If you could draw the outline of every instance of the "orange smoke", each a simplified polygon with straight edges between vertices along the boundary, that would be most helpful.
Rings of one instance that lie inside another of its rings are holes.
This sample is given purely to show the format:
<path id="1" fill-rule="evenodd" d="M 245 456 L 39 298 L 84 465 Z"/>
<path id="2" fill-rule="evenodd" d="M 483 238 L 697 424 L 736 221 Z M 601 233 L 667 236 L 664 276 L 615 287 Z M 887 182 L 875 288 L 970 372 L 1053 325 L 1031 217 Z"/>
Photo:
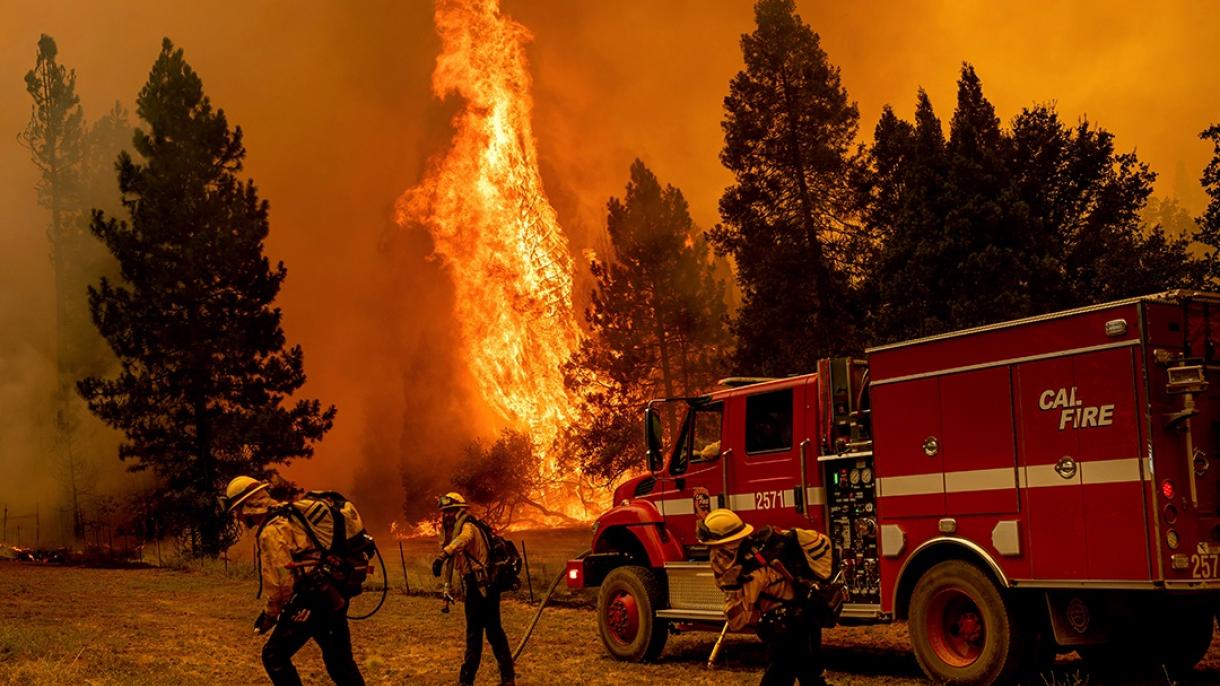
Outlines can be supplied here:
<path id="1" fill-rule="evenodd" d="M 562 367 L 581 340 L 572 305 L 573 265 L 566 238 L 542 186 L 531 119 L 533 105 L 524 46 L 531 38 L 526 28 L 500 13 L 497 0 L 438 0 L 434 20 L 443 45 L 433 76 L 433 91 L 439 99 L 457 93 L 465 104 L 454 120 L 455 134 L 450 149 L 432 160 L 426 179 L 403 194 L 397 204 L 397 222 L 404 226 L 422 223 L 432 235 L 436 253 L 446 262 L 455 285 L 455 314 L 461 330 L 462 350 L 481 393 L 508 424 L 525 429 L 544 455 L 570 416 L 572 404 L 563 382 Z M 542 473 L 553 476 L 557 471 L 553 458 L 547 458 Z"/>

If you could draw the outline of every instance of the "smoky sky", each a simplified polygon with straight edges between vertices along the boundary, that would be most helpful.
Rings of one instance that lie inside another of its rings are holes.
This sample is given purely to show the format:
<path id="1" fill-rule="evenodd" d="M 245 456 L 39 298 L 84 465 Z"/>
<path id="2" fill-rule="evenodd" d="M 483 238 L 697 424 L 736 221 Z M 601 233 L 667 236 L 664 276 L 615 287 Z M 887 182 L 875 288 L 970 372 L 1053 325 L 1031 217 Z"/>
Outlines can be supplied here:
<path id="1" fill-rule="evenodd" d="M 337 423 L 312 460 L 296 462 L 287 473 L 304 486 L 354 490 L 384 517 L 393 516 L 403 496 L 398 471 L 405 464 L 413 496 L 438 487 L 435 465 L 469 438 L 496 430 L 496 419 L 474 393 L 456 350 L 452 287 L 425 234 L 393 225 L 393 202 L 422 177 L 429 156 L 445 149 L 456 104 L 436 101 L 429 82 L 439 44 L 431 26 L 432 3 L 422 1 L 165 3 L 137 0 L 115 3 L 0 0 L 0 262 L 0 500 L 23 506 L 55 498 L 46 434 L 52 381 L 53 299 L 45 233 L 47 214 L 34 202 L 34 167 L 15 139 L 31 112 L 22 77 L 32 65 L 39 33 L 50 33 L 59 42 L 60 62 L 74 68 L 87 119 L 93 120 L 118 100 L 130 109 L 165 35 L 183 49 L 211 98 L 244 133 L 248 154 L 245 170 L 272 205 L 268 255 L 287 264 L 288 275 L 279 299 L 288 340 L 303 345 L 308 382 L 302 394 L 339 405 Z M 1196 215 L 1205 201 L 1196 181 L 1211 152 L 1196 134 L 1220 116 L 1220 23 L 1212 3 L 1075 2 L 1071 3 L 803 3 L 797 9 L 816 31 L 861 114 L 861 140 L 868 138 L 884 104 L 910 118 L 919 86 L 926 88 L 943 122 L 950 120 L 960 62 L 974 63 L 999 116 L 1006 121 L 1030 103 L 1054 102 L 1068 123 L 1084 116 L 1115 133 L 1119 150 L 1135 150 L 1161 174 L 1157 194 L 1177 196 Z M 544 180 L 579 261 L 579 248 L 600 245 L 606 198 L 622 194 L 631 159 L 642 158 L 663 181 L 681 187 L 700 226 L 716 223 L 718 197 L 732 180 L 719 163 L 722 104 L 729 80 L 741 67 L 739 36 L 752 28 L 752 3 L 703 0 L 585 2 L 506 0 L 503 9 L 534 33 L 528 53 L 534 78 L 535 126 Z"/>

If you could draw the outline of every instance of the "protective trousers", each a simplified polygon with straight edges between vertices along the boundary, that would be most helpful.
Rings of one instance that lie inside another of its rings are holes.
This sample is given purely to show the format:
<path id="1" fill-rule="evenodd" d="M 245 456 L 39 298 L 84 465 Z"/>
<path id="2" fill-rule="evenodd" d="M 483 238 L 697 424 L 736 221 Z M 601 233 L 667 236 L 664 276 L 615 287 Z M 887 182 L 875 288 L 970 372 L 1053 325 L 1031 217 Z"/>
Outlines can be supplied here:
<path id="1" fill-rule="evenodd" d="M 824 686 L 821 652 L 821 627 L 804 620 L 794 625 L 792 630 L 781 636 L 766 637 L 768 666 L 760 682 L 760 686 L 791 686 L 799 681 L 802 686 Z"/>
<path id="2" fill-rule="evenodd" d="M 499 666 L 501 683 L 509 683 L 514 681 L 514 667 L 512 655 L 505 632 L 502 627 L 500 605 L 500 592 L 489 590 L 481 592 L 473 575 L 467 575 L 464 580 L 465 586 L 466 652 L 460 672 L 460 684 L 473 684 L 481 662 L 484 632 Z"/>
<path id="3" fill-rule="evenodd" d="M 295 622 L 288 613 L 296 611 L 287 607 L 263 648 L 262 657 L 265 668 L 274 686 L 301 686 L 302 682 L 296 669 L 292 663 L 293 656 L 312 638 L 320 647 L 324 663 L 328 673 L 337 686 L 364 686 L 365 682 L 354 660 L 346 609 L 336 612 L 312 610 L 303 622 Z"/>

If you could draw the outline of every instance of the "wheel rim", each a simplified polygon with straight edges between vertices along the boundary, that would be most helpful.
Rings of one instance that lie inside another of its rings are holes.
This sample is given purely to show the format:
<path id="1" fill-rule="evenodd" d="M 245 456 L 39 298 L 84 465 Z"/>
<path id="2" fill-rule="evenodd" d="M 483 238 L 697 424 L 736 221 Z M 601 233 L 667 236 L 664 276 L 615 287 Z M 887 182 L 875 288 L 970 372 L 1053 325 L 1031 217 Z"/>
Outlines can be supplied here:
<path id="1" fill-rule="evenodd" d="M 628 645 L 634 641 L 639 631 L 639 608 L 635 597 L 628 592 L 620 590 L 614 593 L 607 604 L 606 613 L 606 621 L 610 636 L 619 644 Z"/>
<path id="2" fill-rule="evenodd" d="M 939 591 L 930 602 L 926 623 L 926 632 L 931 648 L 939 659 L 946 664 L 958 668 L 969 666 L 978 660 L 982 653 L 986 640 L 986 627 L 983 615 L 975 601 L 961 589 L 952 588 Z"/>

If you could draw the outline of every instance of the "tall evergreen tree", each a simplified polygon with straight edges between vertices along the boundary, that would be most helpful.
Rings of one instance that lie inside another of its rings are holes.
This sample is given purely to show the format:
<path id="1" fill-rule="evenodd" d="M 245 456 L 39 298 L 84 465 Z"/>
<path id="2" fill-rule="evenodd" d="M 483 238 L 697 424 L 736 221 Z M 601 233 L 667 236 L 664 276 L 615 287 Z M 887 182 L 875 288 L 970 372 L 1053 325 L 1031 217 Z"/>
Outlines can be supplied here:
<path id="1" fill-rule="evenodd" d="M 733 78 L 725 104 L 723 163 L 736 177 L 719 202 L 723 223 L 708 233 L 718 252 L 734 258 L 743 302 L 733 326 L 738 338 L 737 370 L 753 374 L 783 374 L 812 370 L 818 358 L 832 352 L 848 352 L 858 346 L 851 280 L 854 259 L 850 247 L 851 174 L 855 159 L 852 153 L 859 115 L 840 82 L 839 70 L 830 63 L 817 34 L 796 14 L 793 0 L 759 0 L 755 6 L 757 29 L 740 40 L 746 68 Z"/>
<path id="2" fill-rule="evenodd" d="M 1186 254 L 1186 239 L 1168 237 L 1160 227 L 1146 227 L 1139 218 L 1156 176 L 1133 154 L 1116 154 L 1112 134 L 1083 121 L 1072 129 L 1064 125 L 1050 106 L 1025 108 L 1004 131 L 974 69 L 964 64 L 948 141 L 925 93 L 920 92 L 914 127 L 886 110 L 877 126 L 869 156 L 871 173 L 860 187 L 861 215 L 876 241 L 865 289 L 871 301 L 870 330 L 876 341 L 891 341 L 1197 283 L 1200 266 Z"/>
<path id="3" fill-rule="evenodd" d="M 1197 219 L 1198 231 L 1194 236 L 1195 240 L 1208 248 L 1207 265 L 1208 277 L 1214 288 L 1220 281 L 1220 123 L 1211 126 L 1199 134 L 1200 138 L 1211 142 L 1213 146 L 1213 156 L 1204 170 L 1200 181 L 1210 200 L 1204 214 Z"/>
<path id="4" fill-rule="evenodd" d="M 117 258 L 121 278 L 117 283 L 105 278 L 88 293 L 94 322 L 122 364 L 116 378 L 86 378 L 78 386 L 93 412 L 126 435 L 118 455 L 133 460 L 132 470 L 152 469 L 159 478 L 161 515 L 168 527 L 189 533 L 192 552 L 214 555 L 228 542 L 215 497 L 227 480 L 239 474 L 267 477 L 277 464 L 312 455 L 313 446 L 331 427 L 336 410 L 313 400 L 288 401 L 305 380 L 301 347 L 285 348 L 280 311 L 273 303 L 287 271 L 282 262 L 272 267 L 262 250 L 269 229 L 267 201 L 260 199 L 253 183 L 237 179 L 246 153 L 240 128 L 229 129 L 223 110 L 213 110 L 201 80 L 167 38 L 137 99 L 137 114 L 146 127 L 136 132 L 134 146 L 140 162 L 124 151 L 118 161 L 119 188 L 130 222 L 95 212 L 91 228 Z"/>
<path id="5" fill-rule="evenodd" d="M 571 444 L 584 472 L 610 479 L 638 465 L 643 450 L 639 411 L 648 399 L 661 396 L 671 397 L 709 390 L 721 371 L 729 340 L 724 328 L 724 284 L 715 277 L 715 266 L 702 235 L 693 222 L 682 193 L 671 185 L 662 187 L 654 174 L 638 159 L 632 165 L 624 199 L 611 198 L 608 204 L 607 226 L 613 254 L 591 265 L 596 284 L 586 315 L 591 333 L 566 367 L 569 388 L 581 394 L 589 422 L 572 429 Z"/>
<path id="6" fill-rule="evenodd" d="M 887 106 L 876 127 L 871 151 L 872 173 L 858 176 L 864 197 L 861 214 L 865 226 L 871 228 L 874 238 L 872 249 L 864 253 L 868 271 L 863 281 L 874 336 L 888 338 L 893 330 L 909 335 L 940 329 L 947 315 L 943 310 L 942 293 L 951 287 L 954 276 L 937 268 L 936 249 L 944 243 L 943 199 L 940 195 L 948 170 L 946 143 L 941 125 L 925 92 L 920 89 L 914 125 L 902 120 Z"/>
<path id="7" fill-rule="evenodd" d="M 87 355 L 80 344 L 84 337 L 84 284 L 82 276 L 89 239 L 85 230 L 80 202 L 84 139 L 83 111 L 76 93 L 76 73 L 58 62 L 58 46 L 51 36 L 44 34 L 39 39 L 34 68 L 25 75 L 26 88 L 33 101 L 30 122 L 17 138 L 29 151 L 40 173 L 36 189 L 40 205 L 49 210 L 51 217 L 47 234 L 54 277 L 56 388 L 53 413 L 55 430 L 54 450 L 61 469 L 72 514 L 74 535 L 78 538 L 83 534 L 82 498 L 85 487 L 85 466 L 79 442 L 73 439 L 78 424 L 71 386 L 83 371 L 82 358 Z"/>

